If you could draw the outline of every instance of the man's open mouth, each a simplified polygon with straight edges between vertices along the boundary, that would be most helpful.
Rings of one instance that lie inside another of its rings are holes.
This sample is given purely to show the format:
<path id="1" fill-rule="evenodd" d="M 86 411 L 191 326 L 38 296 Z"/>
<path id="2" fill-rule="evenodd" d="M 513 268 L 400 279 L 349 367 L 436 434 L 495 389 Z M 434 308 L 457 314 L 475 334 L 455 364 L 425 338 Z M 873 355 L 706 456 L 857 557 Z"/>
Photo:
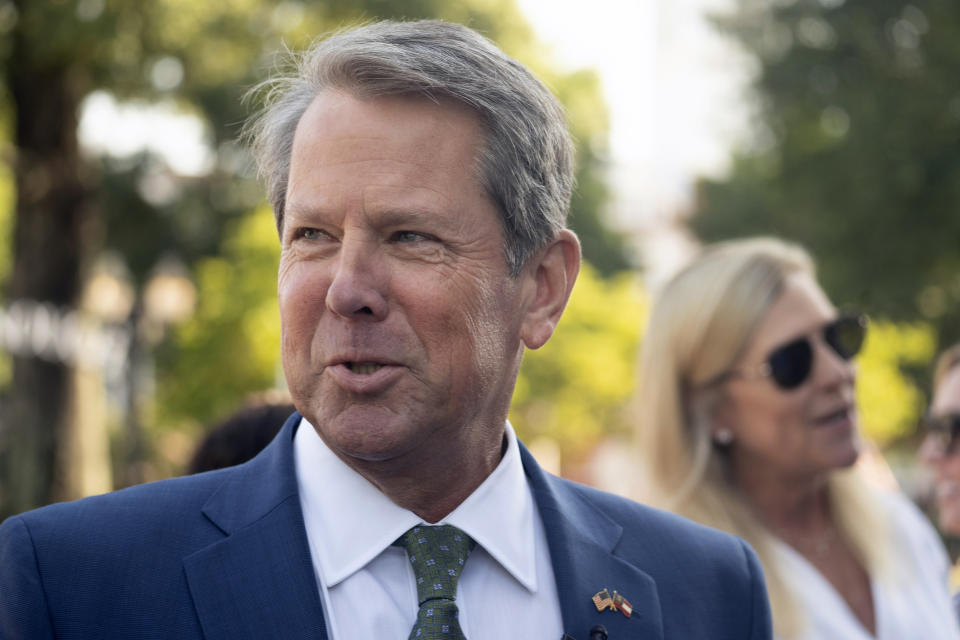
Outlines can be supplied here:
<path id="1" fill-rule="evenodd" d="M 351 372 L 363 375 L 367 375 L 372 374 L 379 370 L 383 365 L 377 363 L 367 362 L 347 362 L 346 365 Z"/>

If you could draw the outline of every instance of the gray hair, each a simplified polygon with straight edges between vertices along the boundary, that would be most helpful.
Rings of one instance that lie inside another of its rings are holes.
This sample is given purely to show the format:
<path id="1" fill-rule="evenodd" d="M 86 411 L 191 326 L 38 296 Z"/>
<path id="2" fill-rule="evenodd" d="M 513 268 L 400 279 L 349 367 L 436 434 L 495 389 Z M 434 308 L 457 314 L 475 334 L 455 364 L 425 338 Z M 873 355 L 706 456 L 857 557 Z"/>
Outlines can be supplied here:
<path id="1" fill-rule="evenodd" d="M 467 105 L 478 115 L 487 135 L 478 159 L 481 184 L 501 213 L 505 239 L 505 259 L 512 273 L 517 276 L 527 259 L 565 227 L 573 183 L 573 151 L 563 111 L 557 99 L 527 68 L 507 56 L 485 37 L 462 25 L 428 20 L 411 22 L 382 21 L 339 31 L 320 40 L 302 54 L 292 54 L 294 71 L 265 81 L 253 90 L 263 94 L 265 107 L 248 122 L 244 134 L 251 146 L 281 233 L 283 228 L 285 201 L 295 129 L 305 111 L 320 92 L 328 88 L 344 89 L 360 97 L 405 94 L 419 94 L 434 100 L 445 97 Z"/>

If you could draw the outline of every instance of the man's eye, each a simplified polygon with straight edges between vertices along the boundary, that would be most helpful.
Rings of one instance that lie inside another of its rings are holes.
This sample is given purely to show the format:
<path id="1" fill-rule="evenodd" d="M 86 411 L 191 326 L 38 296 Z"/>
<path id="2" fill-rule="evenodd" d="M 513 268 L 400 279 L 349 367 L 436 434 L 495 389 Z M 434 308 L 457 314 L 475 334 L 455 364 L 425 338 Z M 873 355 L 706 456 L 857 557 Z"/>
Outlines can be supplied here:
<path id="1" fill-rule="evenodd" d="M 299 231 L 297 235 L 301 238 L 309 240 L 313 240 L 320 239 L 326 235 L 323 231 L 313 228 L 304 228 Z"/>
<path id="2" fill-rule="evenodd" d="M 394 234 L 393 239 L 398 242 L 405 243 L 423 241 L 436 239 L 429 235 L 411 231 L 399 231 Z"/>

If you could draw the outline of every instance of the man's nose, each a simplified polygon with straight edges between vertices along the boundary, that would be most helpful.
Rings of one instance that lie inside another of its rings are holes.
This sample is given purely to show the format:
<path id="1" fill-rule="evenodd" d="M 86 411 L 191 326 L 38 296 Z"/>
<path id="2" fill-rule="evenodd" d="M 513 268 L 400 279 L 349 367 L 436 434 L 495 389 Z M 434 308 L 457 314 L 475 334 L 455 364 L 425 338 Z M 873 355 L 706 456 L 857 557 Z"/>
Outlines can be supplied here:
<path id="1" fill-rule="evenodd" d="M 326 295 L 326 305 L 330 311 L 345 318 L 356 319 L 382 320 L 386 317 L 388 308 L 386 293 L 386 285 L 389 280 L 385 265 L 374 243 L 348 237 L 345 237 L 342 242 L 334 274 Z"/>

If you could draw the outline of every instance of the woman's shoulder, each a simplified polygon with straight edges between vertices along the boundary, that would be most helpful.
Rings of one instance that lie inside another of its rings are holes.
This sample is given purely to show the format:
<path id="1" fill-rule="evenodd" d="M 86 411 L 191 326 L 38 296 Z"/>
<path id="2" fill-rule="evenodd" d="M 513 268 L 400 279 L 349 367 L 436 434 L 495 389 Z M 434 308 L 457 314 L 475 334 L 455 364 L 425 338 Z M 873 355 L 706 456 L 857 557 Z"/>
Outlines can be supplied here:
<path id="1" fill-rule="evenodd" d="M 901 491 L 884 489 L 876 492 L 876 497 L 881 507 L 886 513 L 891 522 L 906 535 L 938 538 L 936 531 L 929 519 L 909 497 Z"/>
<path id="2" fill-rule="evenodd" d="M 934 569 L 937 575 L 945 575 L 949 568 L 949 557 L 939 535 L 930 520 L 910 498 L 900 491 L 878 491 L 878 500 L 887 512 L 895 544 L 902 557 L 909 557 L 915 562 L 915 566 Z"/>

